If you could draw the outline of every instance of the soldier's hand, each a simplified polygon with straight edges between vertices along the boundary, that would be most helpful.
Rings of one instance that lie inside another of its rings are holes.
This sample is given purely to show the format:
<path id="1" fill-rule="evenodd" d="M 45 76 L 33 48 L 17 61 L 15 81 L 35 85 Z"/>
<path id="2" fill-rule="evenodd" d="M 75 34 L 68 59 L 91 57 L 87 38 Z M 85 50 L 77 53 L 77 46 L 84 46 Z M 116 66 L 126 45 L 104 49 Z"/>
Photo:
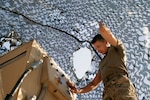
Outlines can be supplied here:
<path id="1" fill-rule="evenodd" d="M 104 33 L 110 30 L 109 29 L 102 21 L 100 22 L 99 23 L 99 29 L 100 33 Z"/>
<path id="2" fill-rule="evenodd" d="M 79 94 L 79 91 L 74 84 L 68 81 L 65 83 L 69 86 L 67 87 L 70 87 L 70 91 L 74 93 Z"/>

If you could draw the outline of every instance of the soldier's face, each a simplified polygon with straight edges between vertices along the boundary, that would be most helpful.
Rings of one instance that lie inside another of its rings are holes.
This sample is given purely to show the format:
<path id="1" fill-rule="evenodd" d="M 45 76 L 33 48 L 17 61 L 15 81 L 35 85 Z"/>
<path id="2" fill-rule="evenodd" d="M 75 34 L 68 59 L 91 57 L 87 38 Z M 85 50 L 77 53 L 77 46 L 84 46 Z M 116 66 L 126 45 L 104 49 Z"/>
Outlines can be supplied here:
<path id="1" fill-rule="evenodd" d="M 96 41 L 94 44 L 93 43 L 94 47 L 99 53 L 106 54 L 108 49 L 107 44 L 108 46 L 108 42 L 106 41 Z"/>

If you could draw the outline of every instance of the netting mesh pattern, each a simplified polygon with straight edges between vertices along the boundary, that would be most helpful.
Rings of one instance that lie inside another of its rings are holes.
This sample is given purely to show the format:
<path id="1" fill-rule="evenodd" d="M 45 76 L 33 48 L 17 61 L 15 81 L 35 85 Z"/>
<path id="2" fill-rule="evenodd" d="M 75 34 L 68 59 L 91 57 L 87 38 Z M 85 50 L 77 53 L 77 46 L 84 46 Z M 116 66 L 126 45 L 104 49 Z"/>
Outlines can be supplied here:
<path id="1" fill-rule="evenodd" d="M 139 100 L 144 100 L 150 99 L 150 45 L 150 0 L 16 0 L 12 1 L 8 0 L 0 0 L 0 35 L 1 37 L 14 30 L 19 33 L 25 42 L 29 41 L 31 39 L 36 39 L 47 52 L 51 56 L 52 56 L 65 72 L 71 76 L 75 80 L 76 80 L 75 76 L 72 72 L 74 69 L 71 61 L 73 52 L 74 52 L 80 47 L 84 45 L 92 50 L 89 44 L 84 44 L 80 41 L 88 40 L 89 42 L 97 32 L 98 34 L 98 28 L 97 21 L 103 21 L 109 27 L 115 36 L 123 41 L 126 47 L 127 57 L 127 66 L 131 80 L 134 82 L 138 95 Z M 101 84 L 97 89 L 91 92 L 84 94 L 78 96 L 78 100 L 99 100 L 102 96 L 103 87 Z M 85 85 L 93 79 L 88 80 L 82 80 L 79 85 L 80 88 Z M 95 62 L 97 63 L 100 61 L 97 56 Z M 95 73 L 91 73 L 91 75 L 95 76 Z"/>

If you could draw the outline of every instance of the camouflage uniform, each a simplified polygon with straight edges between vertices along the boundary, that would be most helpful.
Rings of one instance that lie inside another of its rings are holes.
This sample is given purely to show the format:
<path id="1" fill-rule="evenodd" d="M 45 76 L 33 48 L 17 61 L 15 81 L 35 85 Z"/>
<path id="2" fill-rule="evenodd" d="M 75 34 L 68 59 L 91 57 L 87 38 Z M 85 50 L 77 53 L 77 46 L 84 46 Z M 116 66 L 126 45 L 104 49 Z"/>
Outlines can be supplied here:
<path id="1" fill-rule="evenodd" d="M 136 93 L 135 88 L 132 83 L 129 79 L 128 77 L 128 73 L 126 67 L 126 56 L 125 49 L 122 42 L 119 39 L 118 41 L 118 46 L 114 47 L 115 46 L 110 46 L 107 53 L 100 63 L 101 78 L 102 78 L 104 85 L 103 100 L 137 100 L 137 96 Z"/>

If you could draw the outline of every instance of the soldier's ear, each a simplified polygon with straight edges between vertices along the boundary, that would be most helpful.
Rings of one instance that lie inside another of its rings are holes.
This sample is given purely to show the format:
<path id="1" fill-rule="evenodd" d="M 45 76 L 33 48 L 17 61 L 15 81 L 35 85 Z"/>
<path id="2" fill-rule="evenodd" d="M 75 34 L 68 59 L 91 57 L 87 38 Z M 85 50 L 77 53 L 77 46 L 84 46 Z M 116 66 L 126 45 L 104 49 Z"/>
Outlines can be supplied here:
<path id="1" fill-rule="evenodd" d="M 106 41 L 106 47 L 110 47 L 110 43 Z"/>

